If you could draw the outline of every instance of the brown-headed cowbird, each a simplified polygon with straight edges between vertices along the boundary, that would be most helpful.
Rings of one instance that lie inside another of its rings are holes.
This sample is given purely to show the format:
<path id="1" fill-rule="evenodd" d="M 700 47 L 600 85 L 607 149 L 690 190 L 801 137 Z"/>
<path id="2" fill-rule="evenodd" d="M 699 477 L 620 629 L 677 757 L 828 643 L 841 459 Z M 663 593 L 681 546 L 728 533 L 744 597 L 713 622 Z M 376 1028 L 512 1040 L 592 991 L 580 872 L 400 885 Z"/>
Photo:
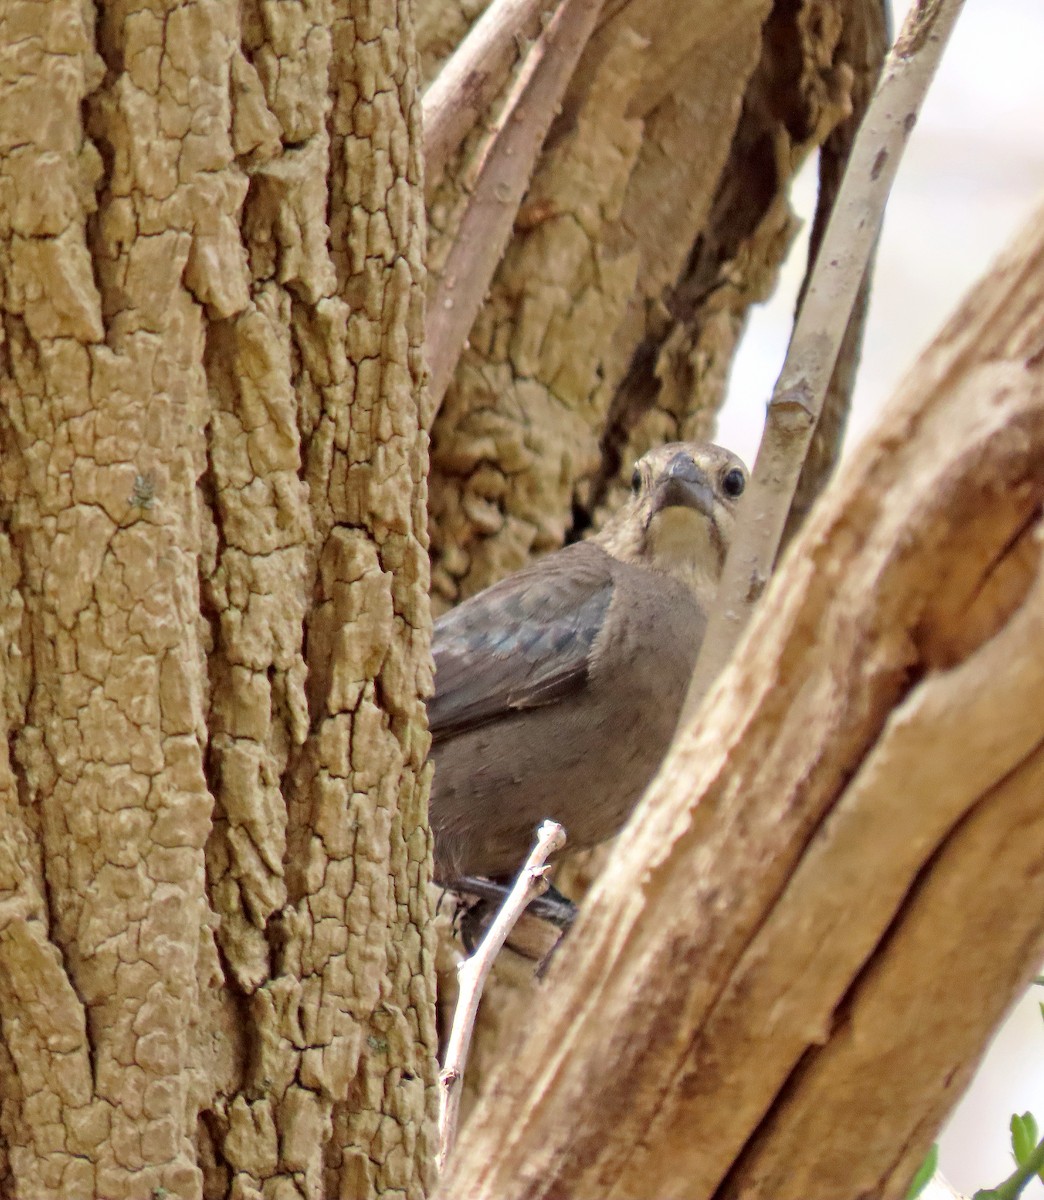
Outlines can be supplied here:
<path id="1" fill-rule="evenodd" d="M 593 538 L 550 554 L 464 602 L 437 621 L 434 634 L 435 693 L 428 706 L 434 773 L 429 812 L 435 840 L 435 878 L 449 886 L 467 876 L 504 877 L 518 871 L 532 846 L 537 825 L 548 817 L 564 825 L 570 851 L 593 846 L 617 833 L 657 769 L 673 736 L 720 576 L 733 525 L 735 504 L 745 487 L 748 472 L 735 455 L 707 443 L 671 443 L 648 452 L 634 468 L 630 501 Z"/>

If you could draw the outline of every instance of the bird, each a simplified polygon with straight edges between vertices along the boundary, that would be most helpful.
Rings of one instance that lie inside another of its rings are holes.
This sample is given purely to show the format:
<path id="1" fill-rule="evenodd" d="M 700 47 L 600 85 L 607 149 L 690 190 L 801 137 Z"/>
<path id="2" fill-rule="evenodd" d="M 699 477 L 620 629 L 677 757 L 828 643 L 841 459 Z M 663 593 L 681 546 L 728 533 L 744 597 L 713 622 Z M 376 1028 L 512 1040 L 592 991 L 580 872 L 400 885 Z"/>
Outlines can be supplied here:
<path id="1" fill-rule="evenodd" d="M 736 454 L 709 442 L 674 442 L 651 449 L 634 465 L 629 498 L 596 535 L 552 552 L 455 606 L 434 624 L 434 693 L 427 706 L 434 769 L 429 804 L 436 881 L 449 889 L 473 879 L 510 880 L 524 864 L 541 821 L 553 818 L 565 828 L 569 852 L 595 846 L 618 833 L 659 766 L 675 732 L 733 531 L 737 504 L 747 485 L 748 471 Z"/>

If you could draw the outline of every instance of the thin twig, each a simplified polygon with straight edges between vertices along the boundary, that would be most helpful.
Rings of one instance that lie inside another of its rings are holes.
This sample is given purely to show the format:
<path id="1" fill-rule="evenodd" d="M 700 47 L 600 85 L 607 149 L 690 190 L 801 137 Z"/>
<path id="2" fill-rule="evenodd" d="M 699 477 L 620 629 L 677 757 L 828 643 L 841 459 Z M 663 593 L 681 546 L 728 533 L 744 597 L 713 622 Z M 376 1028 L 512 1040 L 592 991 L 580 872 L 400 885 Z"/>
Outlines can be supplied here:
<path id="1" fill-rule="evenodd" d="M 691 718 L 703 695 L 728 660 L 767 581 L 854 302 L 875 241 L 882 214 L 904 148 L 964 0 L 917 0 L 888 58 L 880 82 L 858 134 L 806 297 L 797 318 L 788 354 L 770 402 L 766 426 L 721 583 L 686 702 L 685 716 Z"/>
<path id="2" fill-rule="evenodd" d="M 483 988 L 494 961 L 514 926 L 532 899 L 546 891 L 548 884 L 545 874 L 547 858 L 565 845 L 566 835 L 562 826 L 552 821 L 545 821 L 538 830 L 536 844 L 512 889 L 474 955 L 461 963 L 458 970 L 459 992 L 443 1067 L 439 1075 L 440 1095 L 439 1128 L 440 1141 L 438 1161 L 439 1169 L 443 1169 L 456 1138 L 465 1067 Z"/>
<path id="3" fill-rule="evenodd" d="M 426 344 L 431 414 L 437 411 L 496 268 L 501 259 L 540 150 L 583 49 L 596 24 L 604 0 L 563 0 L 529 51 L 474 170 L 474 184 L 453 244 L 429 301 Z"/>
<path id="4" fill-rule="evenodd" d="M 854 73 L 850 91 L 851 112 L 830 134 L 819 150 L 817 204 L 810 235 L 808 262 L 795 311 L 799 313 L 811 283 L 829 219 L 835 207 L 855 141 L 879 81 L 893 37 L 889 0 L 868 0 L 850 7 L 837 56 L 851 65 Z M 857 375 L 861 349 L 869 308 L 876 244 L 876 240 L 856 295 L 819 416 L 790 507 L 776 560 L 797 532 L 839 463 Z"/>
<path id="5" fill-rule="evenodd" d="M 504 84 L 522 46 L 539 33 L 542 21 L 559 0 L 493 0 L 423 94 L 422 111 L 426 187 L 441 179 L 447 162 L 473 127 L 487 112 L 492 101 Z"/>

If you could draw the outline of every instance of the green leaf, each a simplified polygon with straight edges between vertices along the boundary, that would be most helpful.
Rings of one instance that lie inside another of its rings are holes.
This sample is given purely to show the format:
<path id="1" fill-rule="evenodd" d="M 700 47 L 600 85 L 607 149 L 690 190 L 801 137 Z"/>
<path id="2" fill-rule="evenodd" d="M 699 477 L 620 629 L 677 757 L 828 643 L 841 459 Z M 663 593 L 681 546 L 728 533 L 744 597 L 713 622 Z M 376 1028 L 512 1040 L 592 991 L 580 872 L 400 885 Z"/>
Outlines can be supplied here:
<path id="1" fill-rule="evenodd" d="M 905 1200 L 914 1200 L 920 1194 L 936 1172 L 938 1161 L 939 1153 L 937 1144 L 933 1144 L 920 1167 L 915 1174 L 906 1195 Z"/>
<path id="2" fill-rule="evenodd" d="M 1038 1130 L 1037 1123 L 1031 1113 L 1027 1112 L 1021 1115 L 1013 1114 L 1010 1123 L 1012 1151 L 1016 1162 L 1020 1167 L 1026 1165 L 1034 1151 L 1038 1141 Z"/>

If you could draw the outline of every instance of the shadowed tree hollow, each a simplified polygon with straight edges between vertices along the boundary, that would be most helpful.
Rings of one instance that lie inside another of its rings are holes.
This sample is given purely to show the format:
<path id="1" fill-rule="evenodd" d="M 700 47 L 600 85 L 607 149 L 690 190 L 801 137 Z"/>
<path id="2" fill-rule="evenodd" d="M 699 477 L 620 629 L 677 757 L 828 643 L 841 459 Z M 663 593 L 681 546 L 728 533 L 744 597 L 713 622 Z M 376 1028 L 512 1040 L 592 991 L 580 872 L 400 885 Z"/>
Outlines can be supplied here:
<path id="1" fill-rule="evenodd" d="M 426 808 L 431 614 L 601 523 L 640 453 L 665 440 L 709 436 L 748 308 L 769 294 L 795 229 L 786 190 L 801 161 L 818 148 L 821 188 L 814 247 L 888 44 L 878 0 L 654 0 L 534 6 L 485 69 L 447 90 L 453 119 L 426 144 L 421 99 L 482 13 L 480 2 L 10 0 L 0 6 L 0 1196 L 36 1198 L 350 1200 L 435 1193 L 436 967 L 450 946 L 435 924 Z M 487 999 L 469 1083 L 498 1089 L 466 1129 L 444 1195 L 557 1197 L 899 1195 L 1005 1007 L 1042 952 L 1038 914 L 1007 914 L 1015 885 L 1040 888 L 1041 683 L 1039 564 L 1044 425 L 1040 222 L 960 315 L 889 415 L 887 427 L 806 524 L 734 662 L 674 752 L 545 983 L 508 956 Z M 857 305 L 804 476 L 799 511 L 810 509 L 837 459 L 862 328 Z M 425 341 L 426 296 L 434 331 L 472 301 L 460 343 Z M 541 148 L 519 181 L 503 163 L 512 137 Z M 542 1019 L 497 1072 L 518 1012 Z M 866 1127 L 857 1145 L 835 1146 L 842 1110 Z M 942 996 L 938 978 L 960 961 L 964 986 Z"/>

